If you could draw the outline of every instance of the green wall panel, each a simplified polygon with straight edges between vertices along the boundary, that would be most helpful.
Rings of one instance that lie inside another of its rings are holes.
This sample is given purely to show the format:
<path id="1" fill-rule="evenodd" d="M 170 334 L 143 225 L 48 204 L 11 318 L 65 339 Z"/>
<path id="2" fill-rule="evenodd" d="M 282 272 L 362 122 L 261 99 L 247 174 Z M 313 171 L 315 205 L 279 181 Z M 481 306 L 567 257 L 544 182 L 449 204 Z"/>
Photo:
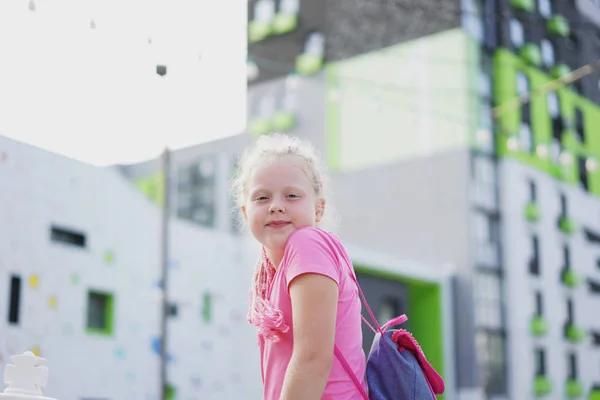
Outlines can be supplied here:
<path id="1" fill-rule="evenodd" d="M 551 147 L 553 127 L 547 104 L 547 92 L 541 87 L 554 79 L 537 68 L 530 66 L 518 56 L 505 49 L 501 49 L 496 52 L 494 59 L 494 106 L 502 105 L 517 98 L 517 73 L 524 73 L 529 81 L 529 88 L 533 93 L 530 101 L 531 119 L 531 128 L 533 136 L 534 148 L 532 152 L 522 149 L 511 149 L 509 145 L 511 138 L 518 138 L 523 109 L 517 106 L 504 109 L 497 118 L 497 150 L 499 156 L 515 158 L 551 175 L 561 180 L 575 184 L 578 182 L 578 168 L 577 157 L 582 156 L 600 159 L 600 137 L 592 133 L 600 121 L 600 107 L 566 87 L 562 87 L 556 90 L 559 101 L 561 115 L 566 122 L 569 129 L 564 130 L 561 139 L 562 148 L 573 156 L 573 162 L 569 165 L 555 164 L 550 156 L 544 157 L 534 150 L 540 144 Z M 585 143 L 579 143 L 575 131 L 570 128 L 574 126 L 576 108 L 581 110 L 584 117 Z M 600 173 L 596 170 L 588 172 L 588 185 L 590 193 L 600 196 Z"/>
<path id="2" fill-rule="evenodd" d="M 324 68 L 327 81 L 327 118 L 326 133 L 328 161 L 330 169 L 341 171 L 359 170 L 422 157 L 428 157 L 439 153 L 469 148 L 474 132 L 473 95 L 474 79 L 479 75 L 470 73 L 475 69 L 477 45 L 461 28 L 456 28 L 329 64 Z"/>
<path id="3" fill-rule="evenodd" d="M 162 173 L 158 173 L 151 176 L 139 179 L 135 181 L 135 186 L 148 198 L 153 202 L 161 206 L 164 204 L 164 177 Z"/>

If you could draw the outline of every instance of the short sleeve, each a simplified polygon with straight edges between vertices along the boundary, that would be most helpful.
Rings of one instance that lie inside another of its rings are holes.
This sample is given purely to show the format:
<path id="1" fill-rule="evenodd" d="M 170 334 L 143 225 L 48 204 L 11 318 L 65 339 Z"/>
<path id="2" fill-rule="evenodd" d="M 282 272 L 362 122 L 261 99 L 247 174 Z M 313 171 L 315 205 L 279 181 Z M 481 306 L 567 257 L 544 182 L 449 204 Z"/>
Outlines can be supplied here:
<path id="1" fill-rule="evenodd" d="M 339 287 L 340 281 L 340 263 L 336 252 L 330 239 L 325 232 L 315 228 L 302 228 L 291 235 L 286 245 L 286 249 L 283 262 L 284 273 L 287 287 L 288 288 L 293 279 L 303 274 L 312 273 L 323 275 L 328 277 L 335 281 Z"/>

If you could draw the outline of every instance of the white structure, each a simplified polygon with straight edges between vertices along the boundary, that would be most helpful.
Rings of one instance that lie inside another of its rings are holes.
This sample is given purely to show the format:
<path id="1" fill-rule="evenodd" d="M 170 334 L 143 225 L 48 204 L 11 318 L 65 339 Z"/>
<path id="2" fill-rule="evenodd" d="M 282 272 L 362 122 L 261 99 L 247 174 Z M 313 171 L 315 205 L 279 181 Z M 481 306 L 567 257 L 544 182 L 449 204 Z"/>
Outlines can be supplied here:
<path id="1" fill-rule="evenodd" d="M 597 199 L 586 194 L 582 189 L 562 183 L 544 173 L 516 161 L 507 159 L 500 164 L 500 177 L 505 188 L 501 201 L 504 218 L 502 240 L 505 258 L 505 286 L 507 315 L 509 356 L 513 358 L 509 373 L 510 399 L 532 398 L 524 395 L 534 392 L 549 399 L 586 396 L 590 389 L 600 380 L 600 287 L 595 287 L 592 282 L 600 282 L 600 239 L 590 238 L 590 234 L 600 234 L 600 207 Z"/>
<path id="2" fill-rule="evenodd" d="M 149 201 L 115 170 L 92 167 L 0 136 L 0 345 L 0 364 L 4 364 L 10 355 L 29 351 L 53 360 L 53 378 L 47 389 L 48 395 L 60 399 L 157 399 L 159 391 L 159 367 L 160 247 L 160 209 Z M 243 236 L 208 230 L 173 218 L 170 234 L 171 247 L 170 298 L 172 303 L 168 343 L 169 358 L 168 377 L 178 399 L 261 399 L 262 389 L 254 330 L 246 323 L 247 295 L 257 248 Z"/>
<path id="3" fill-rule="evenodd" d="M 5 400 L 55 400 L 55 399 L 44 397 L 40 387 L 45 386 L 48 380 L 48 368 L 43 366 L 46 360 L 43 358 L 35 356 L 32 352 L 27 352 L 21 355 L 16 355 L 11 357 L 15 365 L 7 365 L 4 374 L 4 382 L 9 385 L 4 391 L 4 393 L 0 393 L 0 399 Z"/>

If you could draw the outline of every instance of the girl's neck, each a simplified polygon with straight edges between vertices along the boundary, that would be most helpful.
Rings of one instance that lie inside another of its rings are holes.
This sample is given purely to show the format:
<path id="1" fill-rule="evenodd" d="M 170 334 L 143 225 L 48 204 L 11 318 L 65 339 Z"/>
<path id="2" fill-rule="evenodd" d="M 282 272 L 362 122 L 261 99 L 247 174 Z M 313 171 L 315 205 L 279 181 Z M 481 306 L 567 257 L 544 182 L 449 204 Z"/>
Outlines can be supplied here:
<path id="1" fill-rule="evenodd" d="M 276 270 L 277 270 L 280 264 L 283 257 L 284 251 L 284 249 L 272 249 L 266 248 L 266 254 L 269 260 Z"/>

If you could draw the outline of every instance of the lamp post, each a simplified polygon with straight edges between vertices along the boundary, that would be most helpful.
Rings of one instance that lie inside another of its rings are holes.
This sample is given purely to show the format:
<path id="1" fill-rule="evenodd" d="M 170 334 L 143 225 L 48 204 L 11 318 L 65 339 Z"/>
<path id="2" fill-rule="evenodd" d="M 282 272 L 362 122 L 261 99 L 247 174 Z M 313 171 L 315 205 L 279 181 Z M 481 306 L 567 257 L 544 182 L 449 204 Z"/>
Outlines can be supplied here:
<path id="1" fill-rule="evenodd" d="M 160 386 L 161 400 L 167 400 L 168 373 L 167 375 L 168 354 L 167 344 L 168 334 L 169 302 L 168 290 L 169 254 L 170 193 L 170 151 L 166 147 L 161 158 L 163 181 L 163 202 L 161 220 L 161 244 L 160 248 L 162 293 L 161 300 L 160 316 L 161 320 L 160 331 Z"/>
<path id="2" fill-rule="evenodd" d="M 160 312 L 160 386 L 161 400 L 167 400 L 168 374 L 167 368 L 168 364 L 168 330 L 169 306 L 168 286 L 169 281 L 168 277 L 169 271 L 169 256 L 170 194 L 170 151 L 166 146 L 161 158 L 161 164 L 163 184 L 162 197 L 161 232 L 160 258 L 161 266 L 161 287 L 162 291 Z M 167 66 L 159 63 L 156 67 L 156 74 L 163 78 L 167 72 Z"/>

